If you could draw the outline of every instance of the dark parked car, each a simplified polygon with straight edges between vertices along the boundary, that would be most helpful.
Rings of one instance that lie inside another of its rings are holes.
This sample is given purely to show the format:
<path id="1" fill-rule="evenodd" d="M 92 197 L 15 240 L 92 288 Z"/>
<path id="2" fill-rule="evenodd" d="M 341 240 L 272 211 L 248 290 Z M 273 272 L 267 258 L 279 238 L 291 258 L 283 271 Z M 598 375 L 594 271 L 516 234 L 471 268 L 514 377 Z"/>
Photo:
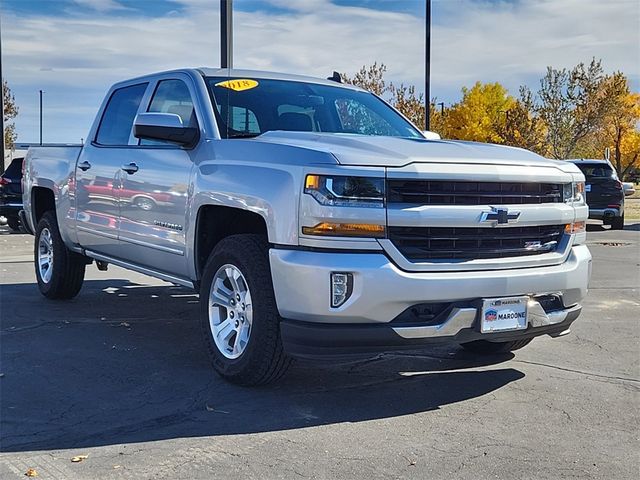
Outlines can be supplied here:
<path id="1" fill-rule="evenodd" d="M 623 229 L 624 225 L 624 197 L 623 184 L 618 178 L 615 170 L 609 162 L 605 160 L 585 159 L 573 159 L 569 161 L 577 165 L 586 177 L 585 187 L 586 199 L 589 209 L 589 218 L 602 220 L 605 225 L 611 225 L 612 229 Z"/>
<path id="2" fill-rule="evenodd" d="M 19 213 L 23 208 L 22 193 L 22 173 L 23 157 L 18 157 L 13 159 L 5 171 L 0 177 L 0 216 L 6 217 L 8 226 L 15 231 L 19 230 L 20 226 Z"/>

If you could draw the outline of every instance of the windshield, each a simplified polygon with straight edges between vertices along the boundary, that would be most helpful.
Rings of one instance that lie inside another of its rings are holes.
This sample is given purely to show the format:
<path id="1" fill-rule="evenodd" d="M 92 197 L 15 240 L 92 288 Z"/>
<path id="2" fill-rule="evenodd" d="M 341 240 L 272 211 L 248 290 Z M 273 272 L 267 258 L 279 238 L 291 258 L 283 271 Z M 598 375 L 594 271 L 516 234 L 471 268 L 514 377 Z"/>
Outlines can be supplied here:
<path id="1" fill-rule="evenodd" d="M 269 131 L 282 130 L 288 131 L 319 132 L 419 138 L 423 138 L 420 132 L 401 116 L 376 96 L 370 93 L 350 89 L 303 82 L 265 79 L 209 77 L 207 83 L 212 95 L 221 136 L 225 138 L 253 137 Z"/>
<path id="2" fill-rule="evenodd" d="M 587 179 L 600 178 L 616 178 L 616 175 L 614 171 L 611 166 L 605 163 L 578 163 L 577 165 L 583 173 Z"/>

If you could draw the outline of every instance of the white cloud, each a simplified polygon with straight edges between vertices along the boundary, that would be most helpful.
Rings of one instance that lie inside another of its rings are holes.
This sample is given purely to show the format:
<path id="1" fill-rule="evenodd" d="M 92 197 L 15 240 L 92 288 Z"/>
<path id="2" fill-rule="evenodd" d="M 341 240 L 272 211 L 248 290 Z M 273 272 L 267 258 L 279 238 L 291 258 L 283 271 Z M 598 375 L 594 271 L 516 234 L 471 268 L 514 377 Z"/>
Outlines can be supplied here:
<path id="1" fill-rule="evenodd" d="M 80 6 L 90 8 L 95 10 L 99 12 L 106 12 L 116 10 L 126 10 L 127 8 L 122 5 L 115 0 L 74 0 L 72 1 Z"/>
<path id="2" fill-rule="evenodd" d="M 91 3 L 96 11 L 91 17 L 78 14 L 64 17 L 14 15 L 5 11 L 2 16 L 4 72 L 17 94 L 18 103 L 26 97 L 17 125 L 22 141 L 33 140 L 34 106 L 27 94 L 40 88 L 61 93 L 62 98 L 49 97 L 49 102 L 74 102 L 78 117 L 51 112 L 50 123 L 59 126 L 57 141 L 74 140 L 84 134 L 91 121 L 90 115 L 79 112 L 94 111 L 104 90 L 113 82 L 144 73 L 185 66 L 219 65 L 218 12 L 217 1 L 179 0 L 185 7 L 184 11 L 154 18 L 120 15 L 117 9 L 108 14 L 107 9 L 122 6 L 113 0 L 75 0 L 86 5 Z M 460 87 L 478 80 L 501 82 L 514 92 L 522 82 L 535 88 L 547 65 L 569 67 L 593 57 L 602 58 L 606 70 L 621 70 L 632 78 L 636 90 L 640 84 L 640 32 L 640 4 L 635 0 L 535 0 L 508 2 L 472 0 L 435 1 L 433 7 L 437 20 L 432 33 L 432 94 L 448 102 L 456 100 Z M 333 5 L 329 0 L 289 2 L 270 0 L 271 4 L 287 8 L 286 13 L 248 12 L 236 11 L 234 18 L 235 34 L 235 66 L 327 76 L 334 70 L 352 72 L 364 64 L 383 62 L 388 65 L 388 78 L 422 86 L 424 71 L 424 19 L 409 14 Z M 79 105 L 73 100 L 76 92 L 83 92 L 83 101 L 92 101 L 91 105 Z"/>

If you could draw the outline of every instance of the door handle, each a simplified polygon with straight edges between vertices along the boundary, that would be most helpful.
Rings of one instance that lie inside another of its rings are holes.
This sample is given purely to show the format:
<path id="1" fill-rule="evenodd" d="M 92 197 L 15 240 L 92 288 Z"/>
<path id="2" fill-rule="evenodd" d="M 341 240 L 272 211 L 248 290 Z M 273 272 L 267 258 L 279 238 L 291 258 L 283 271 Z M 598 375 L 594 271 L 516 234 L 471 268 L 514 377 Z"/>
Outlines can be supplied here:
<path id="1" fill-rule="evenodd" d="M 129 174 L 133 174 L 137 172 L 140 168 L 133 162 L 124 165 L 120 168 Z"/>
<path id="2" fill-rule="evenodd" d="M 91 164 L 87 161 L 84 161 L 78 164 L 78 168 L 84 171 L 85 171 L 91 168 Z"/>

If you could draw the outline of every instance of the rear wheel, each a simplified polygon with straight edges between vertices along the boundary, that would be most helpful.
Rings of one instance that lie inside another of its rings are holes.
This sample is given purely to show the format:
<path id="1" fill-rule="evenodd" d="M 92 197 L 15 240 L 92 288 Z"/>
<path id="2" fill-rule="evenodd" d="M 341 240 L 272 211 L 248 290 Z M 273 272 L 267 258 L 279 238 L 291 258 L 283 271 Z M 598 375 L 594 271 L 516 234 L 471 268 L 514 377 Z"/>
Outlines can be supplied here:
<path id="1" fill-rule="evenodd" d="M 54 212 L 48 211 L 41 217 L 36 230 L 34 255 L 36 276 L 40 292 L 49 299 L 70 299 L 77 295 L 82 286 L 87 262 L 87 258 L 71 251 L 65 245 L 60 234 L 56 218 Z"/>
<path id="2" fill-rule="evenodd" d="M 245 385 L 257 385 L 271 383 L 284 375 L 292 360 L 284 353 L 280 335 L 280 320 L 275 301 L 268 258 L 268 243 L 262 235 L 232 235 L 219 243 L 210 256 L 203 273 L 200 295 L 202 331 L 213 367 L 224 378 L 234 383 Z"/>
<path id="3" fill-rule="evenodd" d="M 461 344 L 462 347 L 467 350 L 474 353 L 486 355 L 507 353 L 513 351 L 523 348 L 531 342 L 532 338 L 525 339 L 506 342 L 491 342 L 484 340 L 480 340 L 472 342 Z"/>
<path id="4" fill-rule="evenodd" d="M 624 228 L 624 213 L 622 216 L 618 217 L 614 217 L 611 222 L 611 229 L 616 230 L 623 230 Z"/>

